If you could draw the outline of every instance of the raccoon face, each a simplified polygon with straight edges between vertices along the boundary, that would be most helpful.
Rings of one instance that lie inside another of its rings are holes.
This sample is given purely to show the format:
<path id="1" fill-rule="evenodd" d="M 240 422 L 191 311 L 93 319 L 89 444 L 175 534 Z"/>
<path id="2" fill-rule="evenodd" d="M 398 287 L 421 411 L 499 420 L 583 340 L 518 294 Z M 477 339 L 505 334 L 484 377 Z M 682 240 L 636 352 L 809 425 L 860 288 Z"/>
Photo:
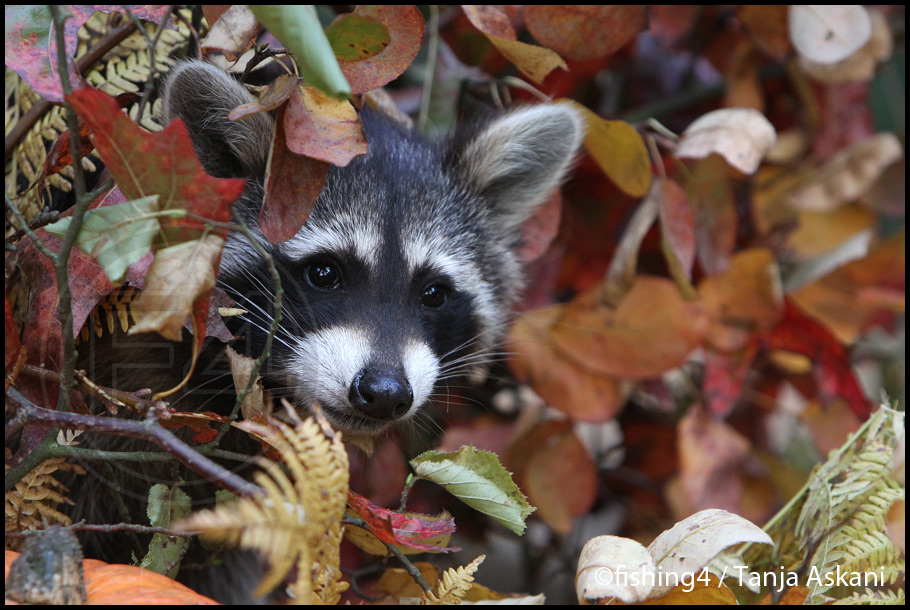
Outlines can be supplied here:
<path id="1" fill-rule="evenodd" d="M 410 417 L 431 399 L 438 385 L 477 366 L 503 336 L 509 313 L 523 282 L 515 251 L 520 223 L 534 213 L 561 181 L 582 139 L 581 119 L 567 106 L 539 105 L 514 111 L 435 143 L 367 108 L 362 113 L 369 152 L 343 168 L 333 167 L 312 213 L 298 234 L 284 243 L 270 244 L 257 233 L 259 241 L 274 259 L 283 287 L 282 324 L 262 375 L 267 387 L 304 410 L 316 400 L 336 428 L 371 435 Z M 270 117 L 259 115 L 234 123 L 226 115 L 234 106 L 253 100 L 245 89 L 220 70 L 202 62 L 188 62 L 173 70 L 164 88 L 165 118 L 183 117 L 205 170 L 218 177 L 248 177 L 247 191 L 233 211 L 256 231 L 272 126 Z M 273 315 L 274 286 L 265 261 L 241 234 L 230 235 L 222 257 L 219 284 L 248 312 L 241 319 L 249 353 L 255 356 L 262 350 Z"/>

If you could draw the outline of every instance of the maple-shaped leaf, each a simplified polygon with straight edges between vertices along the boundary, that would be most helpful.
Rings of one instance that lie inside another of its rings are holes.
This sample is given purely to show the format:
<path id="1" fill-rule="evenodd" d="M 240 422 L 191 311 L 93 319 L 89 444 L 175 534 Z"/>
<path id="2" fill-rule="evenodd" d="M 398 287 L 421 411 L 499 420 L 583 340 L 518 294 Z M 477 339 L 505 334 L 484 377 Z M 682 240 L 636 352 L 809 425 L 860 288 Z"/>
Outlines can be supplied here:
<path id="1" fill-rule="evenodd" d="M 163 247 L 198 238 L 204 233 L 212 230 L 226 237 L 227 228 L 206 226 L 202 218 L 225 224 L 230 220 L 230 206 L 242 193 L 246 180 L 235 178 L 216 178 L 208 175 L 197 160 L 188 131 L 181 119 L 176 119 L 163 131 L 156 133 L 146 132 L 123 112 L 114 98 L 98 90 L 87 88 L 75 92 L 66 99 L 92 131 L 92 139 L 103 161 L 127 199 L 138 199 L 153 195 L 159 195 L 159 206 L 162 211 L 180 209 L 197 218 L 161 218 L 162 234 L 157 241 L 156 247 Z"/>
<path id="2" fill-rule="evenodd" d="M 454 520 L 446 513 L 436 516 L 405 512 L 400 512 L 378 506 L 358 494 L 348 491 L 348 505 L 359 517 L 365 521 L 370 532 L 386 544 L 400 545 L 423 552 L 449 552 L 461 550 L 455 547 L 449 547 L 429 543 L 443 538 L 445 542 L 455 530 Z"/>
<path id="3" fill-rule="evenodd" d="M 195 155 L 189 134 L 182 120 L 176 119 L 164 130 L 155 134 L 146 132 L 121 111 L 118 103 L 110 95 L 86 87 L 66 98 L 92 133 L 92 141 L 123 194 L 131 200 L 158 196 L 158 212 L 169 212 L 158 219 L 161 229 L 154 239 L 153 247 L 158 253 L 142 293 L 132 307 L 140 321 L 130 332 L 157 331 L 170 340 L 180 340 L 185 320 L 192 315 L 194 331 L 192 372 L 205 337 L 209 297 L 220 262 L 221 247 L 226 237 L 231 205 L 243 193 L 245 179 L 212 177 L 205 172 Z"/>

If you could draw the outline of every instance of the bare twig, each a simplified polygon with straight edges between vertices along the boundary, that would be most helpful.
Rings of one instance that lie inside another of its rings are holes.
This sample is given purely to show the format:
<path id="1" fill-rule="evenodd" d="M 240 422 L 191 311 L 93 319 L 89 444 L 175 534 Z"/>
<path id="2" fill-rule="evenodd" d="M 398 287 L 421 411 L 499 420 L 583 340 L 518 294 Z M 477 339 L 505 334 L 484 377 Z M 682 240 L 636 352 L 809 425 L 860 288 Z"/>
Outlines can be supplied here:
<path id="1" fill-rule="evenodd" d="M 158 423 L 159 409 L 150 409 L 144 421 L 129 420 L 107 417 L 89 416 L 50 410 L 39 407 L 27 399 L 14 388 L 7 388 L 7 398 L 16 410 L 16 418 L 19 423 L 44 425 L 53 428 L 79 429 L 91 432 L 133 438 L 140 438 L 156 443 L 188 468 L 235 494 L 246 497 L 264 494 L 264 490 L 234 474 L 190 447 Z M 44 445 L 44 451 L 36 450 L 7 474 L 5 483 L 8 490 L 42 460 L 61 454 L 54 446 Z"/>

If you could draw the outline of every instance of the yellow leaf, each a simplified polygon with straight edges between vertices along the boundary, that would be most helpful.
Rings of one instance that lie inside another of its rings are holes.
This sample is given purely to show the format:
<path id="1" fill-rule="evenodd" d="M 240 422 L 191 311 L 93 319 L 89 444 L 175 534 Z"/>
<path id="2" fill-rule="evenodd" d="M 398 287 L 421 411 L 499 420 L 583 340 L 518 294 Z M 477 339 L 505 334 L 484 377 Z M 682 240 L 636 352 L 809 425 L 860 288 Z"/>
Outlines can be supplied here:
<path id="1" fill-rule="evenodd" d="M 585 118 L 587 133 L 584 142 L 585 148 L 609 178 L 623 191 L 633 197 L 643 197 L 650 189 L 652 178 L 650 159 L 643 139 L 636 129 L 627 122 L 606 120 L 576 102 L 566 99 L 562 99 L 557 102 L 570 104 L 581 112 Z"/>

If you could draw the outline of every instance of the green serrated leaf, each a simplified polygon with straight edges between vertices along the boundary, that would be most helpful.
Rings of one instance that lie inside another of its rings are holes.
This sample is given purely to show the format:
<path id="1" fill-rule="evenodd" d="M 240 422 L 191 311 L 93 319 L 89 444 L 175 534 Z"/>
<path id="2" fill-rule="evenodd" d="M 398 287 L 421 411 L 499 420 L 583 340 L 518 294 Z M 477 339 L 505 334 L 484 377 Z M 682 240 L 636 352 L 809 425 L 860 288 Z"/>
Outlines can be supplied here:
<path id="1" fill-rule="evenodd" d="M 449 492 L 473 508 L 491 517 L 519 535 L 525 531 L 525 519 L 536 509 L 528 503 L 527 499 L 512 480 L 511 475 L 501 464 L 495 454 L 464 445 L 459 451 L 447 453 L 428 451 L 414 458 L 410 463 L 418 477 L 437 483 Z"/>
<path id="2" fill-rule="evenodd" d="M 158 194 L 146 197 L 90 210 L 85 214 L 76 244 L 79 249 L 96 259 L 113 283 L 117 283 L 123 278 L 130 264 L 139 260 L 150 250 L 153 239 L 160 231 L 158 216 Z M 68 217 L 47 226 L 48 232 L 62 238 L 70 226 L 72 218 Z"/>
<path id="3" fill-rule="evenodd" d="M 148 506 L 147 511 L 150 523 L 154 527 L 169 528 L 176 522 L 187 517 L 190 513 L 192 501 L 179 485 L 171 487 L 164 484 L 156 484 L 150 489 Z M 154 535 L 149 547 L 149 551 L 140 564 L 141 567 L 163 574 L 170 568 L 168 576 L 172 577 L 176 575 L 176 571 L 183 553 L 183 548 L 189 541 L 185 538 L 173 537 L 158 533 Z"/>
<path id="4" fill-rule="evenodd" d="M 351 89 L 342 72 L 331 46 L 319 21 L 313 5 L 250 5 L 249 7 L 257 18 L 270 32 L 276 36 L 295 57 L 302 76 L 306 82 L 337 98 L 350 98 Z"/>

